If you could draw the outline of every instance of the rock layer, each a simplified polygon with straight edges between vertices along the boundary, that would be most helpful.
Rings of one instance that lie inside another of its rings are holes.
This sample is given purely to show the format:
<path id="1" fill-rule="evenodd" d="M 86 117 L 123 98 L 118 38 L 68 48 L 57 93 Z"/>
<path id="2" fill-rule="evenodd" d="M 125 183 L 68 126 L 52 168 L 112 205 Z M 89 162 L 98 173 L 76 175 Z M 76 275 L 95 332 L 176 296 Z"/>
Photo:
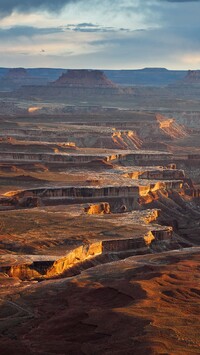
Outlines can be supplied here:
<path id="1" fill-rule="evenodd" d="M 67 73 L 64 73 L 52 84 L 56 86 L 77 87 L 82 87 L 113 88 L 117 88 L 117 85 L 107 78 L 103 71 L 97 70 L 68 70 Z"/>

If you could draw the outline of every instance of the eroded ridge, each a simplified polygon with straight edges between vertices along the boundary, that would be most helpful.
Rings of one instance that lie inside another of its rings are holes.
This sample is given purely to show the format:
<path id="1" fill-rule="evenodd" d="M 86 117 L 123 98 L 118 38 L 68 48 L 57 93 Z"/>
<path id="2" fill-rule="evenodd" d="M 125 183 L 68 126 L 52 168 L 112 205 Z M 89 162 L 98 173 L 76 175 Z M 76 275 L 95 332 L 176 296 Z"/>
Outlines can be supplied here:
<path id="1" fill-rule="evenodd" d="M 3 336 L 0 340 L 0 349 L 11 351 L 15 345 L 30 354 L 30 343 L 34 346 L 35 354 L 39 354 L 38 345 L 42 341 L 40 353 L 55 353 L 57 344 L 64 353 L 82 353 L 109 354 L 108 347 L 115 350 L 117 345 L 126 353 L 134 348 L 139 352 L 170 353 L 173 339 L 175 354 L 183 354 L 184 343 L 190 346 L 191 354 L 195 354 L 198 344 L 197 331 L 186 334 L 184 326 L 188 324 L 187 311 L 191 313 L 196 325 L 195 307 L 190 306 L 185 310 L 187 300 L 197 301 L 199 293 L 194 281 L 198 264 L 200 220 L 198 173 L 199 155 L 187 152 L 179 154 L 167 144 L 167 140 L 184 139 L 189 135 L 188 130 L 176 124 L 175 120 L 156 115 L 146 114 L 146 133 L 141 134 L 141 127 L 138 122 L 141 117 L 139 112 L 137 122 L 125 122 L 125 131 L 118 120 L 113 128 L 107 121 L 79 125 L 61 120 L 56 130 L 55 123 L 47 123 L 43 117 L 32 123 L 24 117 L 16 126 L 16 122 L 4 123 L 0 145 L 0 267 L 1 295 L 0 318 L 2 322 Z M 144 142 L 152 125 L 156 130 L 155 135 L 162 131 L 162 139 L 154 150 L 150 139 Z M 188 281 L 188 290 L 181 280 L 186 277 L 189 266 L 194 272 Z M 125 325 L 131 322 L 124 334 L 124 340 L 117 340 Z M 67 337 L 56 324 L 67 325 Z M 49 345 L 46 340 L 51 331 L 55 336 Z M 168 320 L 171 314 L 175 314 L 175 321 Z M 175 310 L 174 296 L 179 302 Z M 79 300 L 83 309 L 77 306 Z M 40 328 L 40 334 L 35 333 Z"/>

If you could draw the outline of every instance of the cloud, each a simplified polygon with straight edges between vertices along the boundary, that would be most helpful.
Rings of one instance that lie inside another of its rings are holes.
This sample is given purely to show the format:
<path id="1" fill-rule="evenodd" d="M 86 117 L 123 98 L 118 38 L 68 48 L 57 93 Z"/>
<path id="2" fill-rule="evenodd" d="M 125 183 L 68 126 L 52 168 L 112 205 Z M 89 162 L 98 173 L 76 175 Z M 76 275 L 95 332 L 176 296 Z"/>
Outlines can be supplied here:
<path id="1" fill-rule="evenodd" d="M 0 0 L 0 17 L 2 18 L 10 15 L 14 12 L 25 13 L 31 13 L 29 12 L 44 10 L 50 12 L 58 12 L 62 9 L 67 5 L 75 4 L 80 3 L 86 8 L 88 4 L 88 8 L 95 5 L 95 6 L 107 8 L 107 6 L 115 12 L 120 11 L 125 11 L 130 14 L 131 11 L 135 11 L 142 10 L 145 12 L 145 7 L 150 5 L 154 5 L 156 1 L 162 5 L 162 3 L 185 3 L 200 2 L 200 0 L 139 0 L 100 0 L 39 0 Z"/>
<path id="2" fill-rule="evenodd" d="M 82 8 L 87 8 L 88 12 L 95 6 L 97 9 L 102 8 L 106 12 L 108 8 L 115 14 L 121 11 L 127 12 L 128 13 L 133 10 L 135 11 L 150 0 L 100 0 L 40 0 L 0 0 L 0 17 L 2 18 L 10 15 L 14 12 L 21 13 L 26 13 L 42 11 L 43 10 L 51 13 L 58 12 L 68 5 L 72 5 L 81 4 Z"/>
<path id="3" fill-rule="evenodd" d="M 180 3 L 189 2 L 187 3 L 196 2 L 200 2 L 200 0 L 163 0 L 163 1 L 175 3 Z"/>
<path id="4" fill-rule="evenodd" d="M 0 28 L 0 40 L 7 39 L 22 37 L 24 37 L 31 38 L 36 36 L 40 37 L 44 36 L 48 36 L 61 33 L 63 34 L 69 32 L 91 33 L 95 33 L 118 32 L 129 32 L 129 29 L 121 28 L 109 27 L 105 27 L 100 25 L 96 25 L 91 23 L 90 24 L 84 23 L 86 24 L 80 24 L 74 25 L 70 24 L 66 26 L 53 27 L 49 27 L 43 28 L 32 26 L 13 26 L 9 28 Z"/>
<path id="5" fill-rule="evenodd" d="M 118 34 L 114 36 L 92 41 L 90 44 L 95 47 L 99 47 L 98 58 L 108 65 L 113 61 L 113 66 L 118 63 L 117 67 L 124 67 L 124 62 L 126 67 L 132 68 L 136 67 L 153 66 L 177 68 L 177 67 L 187 69 L 188 66 L 193 68 L 199 64 L 200 52 L 200 39 L 199 35 L 200 29 L 199 27 L 191 28 L 180 28 L 168 27 L 170 28 L 149 29 L 138 31 L 132 31 L 127 33 L 123 36 Z"/>
<path id="6" fill-rule="evenodd" d="M 13 66 L 41 65 L 50 66 L 74 67 L 131 68 L 145 66 L 159 66 L 182 67 L 186 65 L 193 68 L 199 63 L 200 53 L 200 24 L 199 20 L 200 6 L 200 0 L 92 0 L 0 0 L 0 17 L 12 13 L 12 15 L 1 20 L 0 36 L 1 50 L 0 66 L 10 60 Z M 57 14 L 67 4 L 68 8 Z"/>
<path id="7" fill-rule="evenodd" d="M 14 27 L 6 28 L 0 28 L 0 39 L 8 38 L 23 37 L 29 37 L 45 35 L 49 35 L 51 34 L 63 32 L 65 30 L 61 27 L 56 27 L 40 28 L 29 26 L 12 26 Z"/>
<path id="8" fill-rule="evenodd" d="M 69 24 L 65 29 L 68 31 L 80 32 L 85 33 L 97 33 L 114 32 L 119 32 L 123 31 L 127 32 L 130 30 L 127 28 L 118 28 L 110 26 L 103 26 L 91 23 L 81 23 L 76 25 L 74 24 Z"/>
<path id="9" fill-rule="evenodd" d="M 0 16 L 2 17 L 10 15 L 14 11 L 26 13 L 31 11 L 41 9 L 49 11 L 58 11 L 68 4 L 75 3 L 80 1 L 82 0 L 1 0 L 0 3 Z"/>
<path id="10" fill-rule="evenodd" d="M 80 23 L 76 25 L 68 25 L 71 26 L 75 26 L 84 28 L 87 27 L 98 27 L 98 25 L 91 23 Z"/>

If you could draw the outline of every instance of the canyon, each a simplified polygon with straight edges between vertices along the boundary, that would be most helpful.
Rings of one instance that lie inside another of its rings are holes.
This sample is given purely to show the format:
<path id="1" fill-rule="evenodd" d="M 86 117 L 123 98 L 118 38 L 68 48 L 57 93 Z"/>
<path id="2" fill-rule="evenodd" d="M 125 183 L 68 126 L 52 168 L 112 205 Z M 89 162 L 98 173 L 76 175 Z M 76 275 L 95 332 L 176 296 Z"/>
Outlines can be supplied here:
<path id="1" fill-rule="evenodd" d="M 77 354 L 135 354 L 141 355 L 152 354 L 195 355 L 199 353 L 200 345 L 199 321 L 200 289 L 198 272 L 200 265 L 200 174 L 199 107 L 197 73 L 169 73 L 164 70 L 146 70 L 141 74 L 149 81 L 152 75 L 158 75 L 157 84 L 165 78 L 168 84 L 164 87 L 148 87 L 121 85 L 122 80 L 129 80 L 121 74 L 92 70 L 57 70 L 40 77 L 42 84 L 34 82 L 26 86 L 23 77 L 30 77 L 30 70 L 17 69 L 2 74 L 7 78 L 21 78 L 10 92 L 1 92 L 0 121 L 0 315 L 1 322 L 0 351 L 3 355 L 34 354 Z M 194 86 L 188 94 L 188 85 Z M 193 92 L 194 102 L 189 101 Z"/>

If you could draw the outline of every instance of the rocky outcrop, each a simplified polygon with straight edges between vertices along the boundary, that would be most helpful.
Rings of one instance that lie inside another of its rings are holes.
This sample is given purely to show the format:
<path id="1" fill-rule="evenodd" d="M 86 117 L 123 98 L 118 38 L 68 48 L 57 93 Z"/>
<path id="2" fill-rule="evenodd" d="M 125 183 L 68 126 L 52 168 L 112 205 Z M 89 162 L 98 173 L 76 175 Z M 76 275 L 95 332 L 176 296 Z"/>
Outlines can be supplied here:
<path id="1" fill-rule="evenodd" d="M 63 73 L 52 85 L 56 86 L 77 87 L 81 87 L 86 88 L 84 87 L 105 88 L 117 88 L 117 85 L 115 84 L 105 76 L 104 72 L 99 70 L 86 70 L 82 69 L 84 70 L 68 70 L 67 73 Z"/>
<path id="2" fill-rule="evenodd" d="M 43 162 L 56 164 L 56 163 L 60 164 L 64 163 L 75 164 L 84 164 L 89 163 L 96 160 L 101 159 L 107 162 L 111 161 L 118 160 L 121 155 L 116 150 L 116 154 L 101 154 L 103 153 L 97 154 L 82 154 L 72 153 L 68 154 L 58 153 L 42 153 L 44 154 L 32 153 L 12 152 L 8 153 L 6 152 L 1 152 L 0 155 L 1 162 L 6 161 L 30 162 Z"/>
<path id="3" fill-rule="evenodd" d="M 170 115 L 176 118 L 177 122 L 183 125 L 184 125 L 190 129 L 194 130 L 194 132 L 200 132 L 199 121 L 200 123 L 200 112 L 196 110 L 192 110 L 192 109 L 188 111 L 187 110 L 183 111 L 176 111 L 168 112 L 168 115 Z"/>
<path id="4" fill-rule="evenodd" d="M 81 70 L 68 70 L 67 73 L 63 73 L 58 79 L 50 84 L 44 85 L 40 85 L 36 86 L 31 85 L 27 87 L 23 87 L 16 91 L 12 96 L 17 97 L 29 98 L 31 97 L 50 100 L 56 97 L 57 99 L 66 100 L 66 96 L 72 104 L 72 102 L 75 96 L 81 103 L 82 100 L 87 101 L 91 99 L 93 100 L 101 98 L 110 99 L 114 96 L 124 98 L 128 95 L 133 95 L 135 89 L 128 87 L 121 87 L 114 83 L 106 77 L 103 71 L 97 70 L 87 70 L 85 69 Z M 92 105 L 95 103 L 93 101 Z"/>
<path id="5" fill-rule="evenodd" d="M 200 84 L 200 70 L 189 70 L 187 74 L 183 80 L 183 82 L 187 83 L 196 84 L 194 83 Z"/>
<path id="6" fill-rule="evenodd" d="M 84 209 L 87 214 L 108 214 L 112 211 L 110 211 L 110 207 L 109 203 L 105 202 L 105 203 L 96 204 L 92 204 L 88 206 L 87 205 Z"/>
<path id="7" fill-rule="evenodd" d="M 103 241 L 102 244 L 103 251 L 104 253 L 113 252 L 123 252 L 133 250 L 143 252 L 145 248 L 147 250 L 145 250 L 148 254 L 148 250 L 146 248 L 150 246 L 151 244 L 155 239 L 155 238 L 152 232 L 151 231 L 147 233 L 142 237 L 127 239 L 111 240 Z M 170 234 L 170 239 L 171 237 L 171 232 Z"/>
<path id="8" fill-rule="evenodd" d="M 158 180 L 180 180 L 185 178 L 185 175 L 184 170 L 179 169 L 167 168 L 157 168 L 147 170 L 149 169 L 140 170 L 132 172 L 125 173 L 124 176 L 127 177 L 134 179 L 139 179 Z"/>
<path id="9" fill-rule="evenodd" d="M 77 248 L 68 253 L 67 255 L 62 258 L 55 261 L 51 268 L 49 268 L 46 274 L 47 279 L 48 278 L 52 278 L 50 277 L 61 274 L 67 270 L 73 267 L 74 267 L 74 265 L 85 261 L 89 258 L 102 254 L 102 242 L 95 242 L 97 243 L 92 243 L 89 245 L 84 245 Z"/>
<path id="10" fill-rule="evenodd" d="M 92 203 L 98 202 L 101 204 L 94 207 L 87 207 L 85 211 L 90 214 L 101 213 L 109 213 L 109 204 L 105 205 L 105 201 L 109 202 L 112 211 L 126 212 L 132 210 L 137 210 L 143 202 L 148 203 L 153 200 L 153 194 L 160 191 L 164 191 L 173 190 L 179 193 L 184 192 L 182 180 L 164 180 L 161 181 L 145 183 L 144 185 L 133 183 L 133 185 L 129 184 L 120 185 L 112 184 L 114 185 L 94 186 L 75 186 L 53 187 L 47 187 L 15 191 L 11 191 L 5 194 L 3 198 L 0 201 L 0 205 L 3 210 L 5 206 L 22 208 L 27 207 L 31 208 L 42 204 L 47 205 L 70 204 L 87 202 Z M 198 197 L 197 193 L 194 197 Z"/>
<path id="11" fill-rule="evenodd" d="M 5 194 L 6 197 L 12 197 L 17 200 L 19 205 L 24 205 L 26 201 L 38 199 L 47 205 L 50 204 L 76 203 L 91 202 L 103 202 L 108 199 L 110 203 L 110 201 L 114 200 L 121 201 L 124 199 L 130 199 L 131 201 L 132 209 L 137 209 L 138 205 L 139 191 L 139 186 L 118 186 L 112 185 L 114 186 L 105 186 L 101 187 L 97 186 L 70 186 L 57 188 L 44 188 L 34 189 L 23 191 L 15 191 Z M 149 191 L 149 188 L 146 189 Z"/>
<path id="12" fill-rule="evenodd" d="M 175 119 L 171 118 L 168 118 L 162 115 L 158 114 L 157 113 L 156 118 L 159 123 L 160 128 L 163 133 L 168 137 L 172 139 L 178 138 L 182 138 L 187 136 L 188 135 L 188 131 L 187 130 L 184 126 L 177 123 Z"/>
<path id="13" fill-rule="evenodd" d="M 12 278 L 16 278 L 23 280 L 43 279 L 45 278 L 50 279 L 52 278 L 70 275 L 70 270 L 76 270 L 76 272 L 80 269 L 89 268 L 95 264 L 95 259 L 99 263 L 104 262 L 104 257 L 106 254 L 105 261 L 112 260 L 112 254 L 118 254 L 118 257 L 123 259 L 125 255 L 144 254 L 149 253 L 154 246 L 159 245 L 160 241 L 164 242 L 163 246 L 166 248 L 170 247 L 172 241 L 173 233 L 172 227 L 165 227 L 154 225 L 146 233 L 130 238 L 114 238 L 111 236 L 95 242 L 80 245 L 66 252 L 62 257 L 43 255 L 38 256 L 34 255 L 27 255 L 17 256 L 9 255 L 1 257 L 1 263 L 0 272 Z M 93 263 L 90 265 L 90 260 Z"/>
<path id="14" fill-rule="evenodd" d="M 53 163 L 64 164 L 62 163 L 71 164 L 85 164 L 102 158 L 105 162 L 116 162 L 118 161 L 136 165 L 153 165 L 158 164 L 162 162 L 170 163 L 173 157 L 174 156 L 170 153 L 155 151 L 145 151 L 141 150 L 131 151 L 120 151 L 115 150 L 107 153 L 87 153 L 89 154 L 79 152 L 75 153 L 65 154 L 67 153 L 40 153 L 42 154 L 34 153 L 10 152 L 1 152 L 0 155 L 1 162 L 7 162 L 11 161 L 22 162 L 34 162 Z"/>
<path id="15" fill-rule="evenodd" d="M 14 129 L 3 129 L 0 133 L 0 137 L 4 137 L 6 136 L 20 140 L 31 141 L 38 141 L 38 137 L 42 141 L 51 143 L 54 142 L 67 142 L 65 141 L 73 142 L 79 147 L 105 148 L 112 149 L 127 149 L 136 150 L 142 147 L 142 140 L 138 136 L 136 132 L 129 130 L 115 130 L 114 128 L 106 127 L 88 126 L 87 132 L 84 128 L 77 125 L 78 126 L 69 126 L 62 130 L 58 128 L 56 130 L 48 129 L 22 129 L 18 128 Z M 25 148 L 27 151 L 27 143 Z"/>
<path id="16" fill-rule="evenodd" d="M 198 202 L 200 197 L 200 191 L 195 193 L 199 196 L 190 196 L 188 190 L 187 195 L 184 194 L 184 190 L 178 192 L 172 189 L 164 190 L 151 191 L 145 195 L 140 197 L 140 203 L 143 208 L 151 208 L 160 209 L 161 211 L 157 219 L 158 223 L 172 226 L 179 235 L 184 237 L 185 240 L 189 243 L 194 243 L 199 244 L 199 230 L 198 232 L 200 214 L 198 206 Z M 190 189 L 191 193 L 194 189 Z M 196 200 L 197 203 L 195 203 L 195 198 Z"/>
<path id="17" fill-rule="evenodd" d="M 2 315 L 1 322 L 2 335 L 0 341 L 1 354 L 20 354 L 29 355 L 34 350 L 34 355 L 55 353 L 70 354 L 132 354 L 170 354 L 173 350 L 173 355 L 184 354 L 195 355 L 199 353 L 199 314 L 198 310 L 200 289 L 197 281 L 199 277 L 200 257 L 199 249 L 191 248 L 186 250 L 146 255 L 128 258 L 123 261 L 104 264 L 84 272 L 76 278 L 57 280 L 37 284 L 19 291 L 12 295 L 5 301 L 1 308 Z"/>
<path id="18" fill-rule="evenodd" d="M 112 136 L 113 148 L 126 149 L 140 149 L 142 146 L 142 141 L 135 132 L 131 131 L 117 131 L 112 134 Z"/>
<path id="19" fill-rule="evenodd" d="M 0 272 L 7 274 L 9 277 L 13 277 L 18 278 L 22 280 L 27 280 L 44 277 L 49 278 L 61 274 L 65 271 L 70 269 L 80 262 L 85 262 L 89 258 L 102 254 L 102 241 L 94 243 L 79 246 L 67 252 L 63 257 L 41 256 L 38 257 L 34 255 L 32 256 L 26 255 L 28 256 L 17 257 L 13 263 L 12 256 L 10 262 L 9 260 L 0 267 Z"/>

